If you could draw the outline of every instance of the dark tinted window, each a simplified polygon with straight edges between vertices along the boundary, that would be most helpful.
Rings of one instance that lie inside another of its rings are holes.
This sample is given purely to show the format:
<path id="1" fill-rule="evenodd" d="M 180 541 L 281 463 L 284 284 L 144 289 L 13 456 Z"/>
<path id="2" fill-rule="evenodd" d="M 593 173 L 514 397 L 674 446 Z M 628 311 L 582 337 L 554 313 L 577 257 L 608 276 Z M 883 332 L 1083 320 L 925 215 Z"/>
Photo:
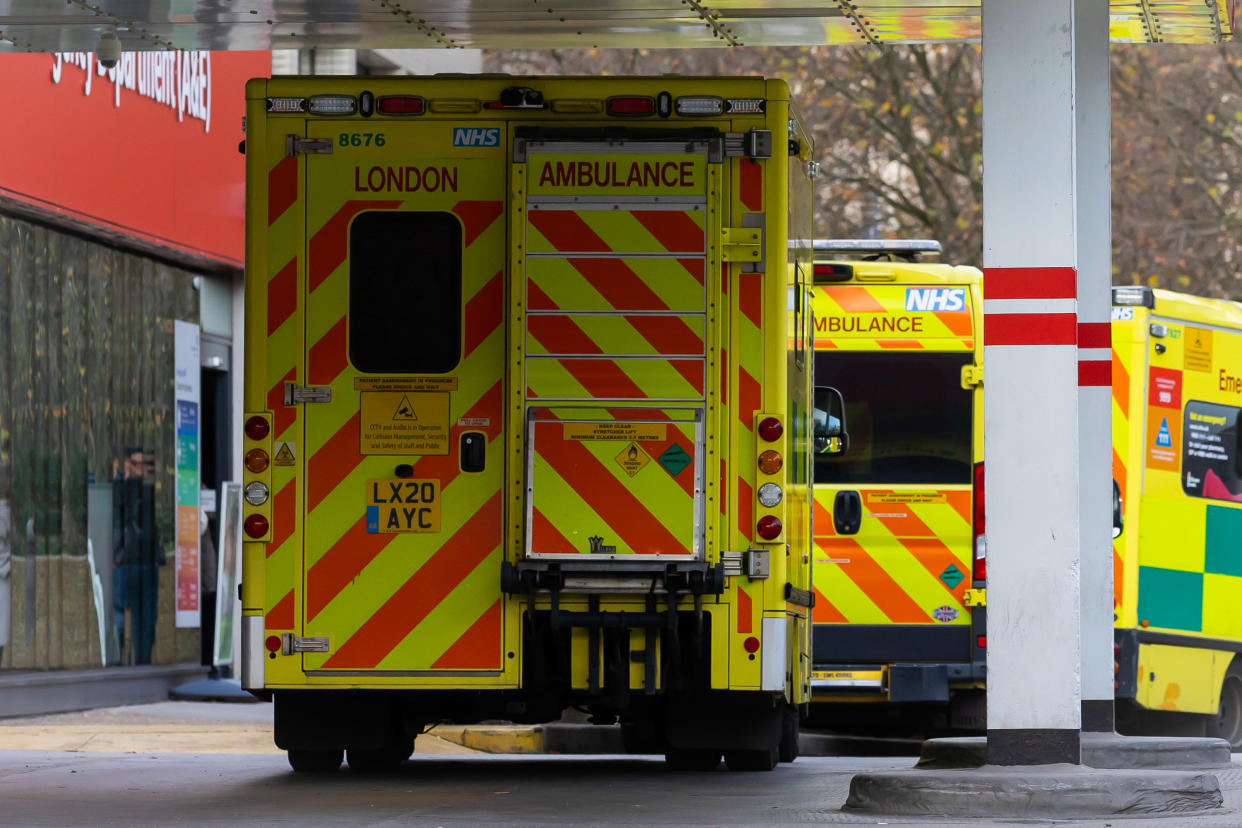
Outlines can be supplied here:
<path id="1" fill-rule="evenodd" d="M 350 229 L 349 353 L 352 364 L 360 371 L 375 373 L 444 373 L 454 368 L 460 359 L 461 335 L 462 235 L 460 222 L 448 212 L 371 211 L 356 217 Z"/>
<path id="2" fill-rule="evenodd" d="M 1239 455 L 1239 408 L 1193 400 L 1187 403 L 1184 414 L 1183 437 L 1182 486 L 1188 495 L 1229 501 L 1242 501 L 1242 473 Z M 1175 432 L 1171 432 L 1169 417 L 1157 413 L 1154 407 L 1148 417 L 1161 417 L 1153 447 L 1149 447 L 1149 465 L 1157 452 L 1163 450 L 1176 458 L 1172 448 Z"/>
<path id="3" fill-rule="evenodd" d="M 942 484 L 971 482 L 972 393 L 961 386 L 961 367 L 971 362 L 970 354 L 844 353 L 838 351 L 816 353 L 815 385 L 836 387 L 844 396 L 848 450 L 837 456 L 816 455 L 815 482 L 837 484 Z"/>

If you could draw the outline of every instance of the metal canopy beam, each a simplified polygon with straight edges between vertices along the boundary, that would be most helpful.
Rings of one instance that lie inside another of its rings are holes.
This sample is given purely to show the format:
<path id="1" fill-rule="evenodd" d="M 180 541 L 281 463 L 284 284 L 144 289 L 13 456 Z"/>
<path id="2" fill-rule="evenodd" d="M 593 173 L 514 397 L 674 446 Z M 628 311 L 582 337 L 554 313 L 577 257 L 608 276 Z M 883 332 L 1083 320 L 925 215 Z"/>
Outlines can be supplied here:
<path id="1" fill-rule="evenodd" d="M 102 30 L 115 28 L 126 50 L 192 49 L 418 48 L 551 49 L 585 47 L 650 48 L 915 43 L 978 40 L 980 33 L 980 0 L 676 0 L 381 0 L 82 0 L 26 0 L 0 5 L 0 52 L 92 51 Z M 1208 43 L 1231 39 L 1233 0 L 1110 0 L 1110 37 L 1117 42 Z"/>

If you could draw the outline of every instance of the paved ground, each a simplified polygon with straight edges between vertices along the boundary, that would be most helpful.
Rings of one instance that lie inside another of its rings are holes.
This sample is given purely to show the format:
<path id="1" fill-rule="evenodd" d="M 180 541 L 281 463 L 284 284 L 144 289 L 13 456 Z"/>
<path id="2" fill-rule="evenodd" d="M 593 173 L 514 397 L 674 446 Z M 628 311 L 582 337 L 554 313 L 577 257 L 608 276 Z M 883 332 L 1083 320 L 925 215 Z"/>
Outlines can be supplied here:
<path id="1" fill-rule="evenodd" d="M 452 755 L 419 753 L 394 774 L 364 777 L 344 769 L 326 777 L 293 775 L 284 758 L 253 734 L 267 732 L 270 705 L 208 705 L 180 702 L 0 722 L 0 826 L 224 825 L 272 826 L 507 825 L 782 825 L 817 823 L 876 825 L 1067 825 L 1097 828 L 1242 826 L 1242 755 L 1236 756 L 1234 768 L 1219 773 L 1228 811 L 1207 816 L 1062 822 L 1035 821 L 983 822 L 859 816 L 840 812 L 854 772 L 911 767 L 912 757 L 811 757 L 768 773 L 671 773 L 658 757 L 497 756 L 470 752 Z M 77 746 L 65 734 L 97 734 Z M 235 745 L 231 753 L 215 752 L 231 739 Z M 52 750 L 45 740 L 64 739 Z"/>

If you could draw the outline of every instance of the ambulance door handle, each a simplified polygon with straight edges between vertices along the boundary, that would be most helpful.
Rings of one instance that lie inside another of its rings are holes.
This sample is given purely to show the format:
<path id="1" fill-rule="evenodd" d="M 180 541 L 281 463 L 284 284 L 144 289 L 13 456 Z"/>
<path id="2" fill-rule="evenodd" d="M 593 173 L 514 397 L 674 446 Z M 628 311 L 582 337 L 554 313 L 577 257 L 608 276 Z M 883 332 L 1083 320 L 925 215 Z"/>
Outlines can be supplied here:
<path id="1" fill-rule="evenodd" d="M 851 535 L 857 533 L 860 527 L 862 514 L 861 499 L 857 491 L 851 490 L 842 490 L 837 493 L 834 500 L 833 516 L 834 526 L 837 533 L 843 535 Z"/>
<path id="2" fill-rule="evenodd" d="M 485 471 L 486 437 L 484 433 L 476 431 L 469 431 L 461 434 L 459 445 L 459 456 L 461 471 L 475 473 Z"/>

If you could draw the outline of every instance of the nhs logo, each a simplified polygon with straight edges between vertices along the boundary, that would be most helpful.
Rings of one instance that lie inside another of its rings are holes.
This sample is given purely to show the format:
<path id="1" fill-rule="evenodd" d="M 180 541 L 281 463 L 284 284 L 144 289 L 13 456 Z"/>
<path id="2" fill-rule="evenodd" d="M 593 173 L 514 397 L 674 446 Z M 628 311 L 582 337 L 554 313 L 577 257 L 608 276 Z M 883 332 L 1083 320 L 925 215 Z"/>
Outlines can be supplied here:
<path id="1" fill-rule="evenodd" d="M 906 288 L 905 311 L 942 312 L 950 312 L 961 311 L 965 310 L 965 288 Z"/>
<path id="2" fill-rule="evenodd" d="M 495 147 L 500 145 L 500 128 L 453 128 L 453 147 Z"/>

